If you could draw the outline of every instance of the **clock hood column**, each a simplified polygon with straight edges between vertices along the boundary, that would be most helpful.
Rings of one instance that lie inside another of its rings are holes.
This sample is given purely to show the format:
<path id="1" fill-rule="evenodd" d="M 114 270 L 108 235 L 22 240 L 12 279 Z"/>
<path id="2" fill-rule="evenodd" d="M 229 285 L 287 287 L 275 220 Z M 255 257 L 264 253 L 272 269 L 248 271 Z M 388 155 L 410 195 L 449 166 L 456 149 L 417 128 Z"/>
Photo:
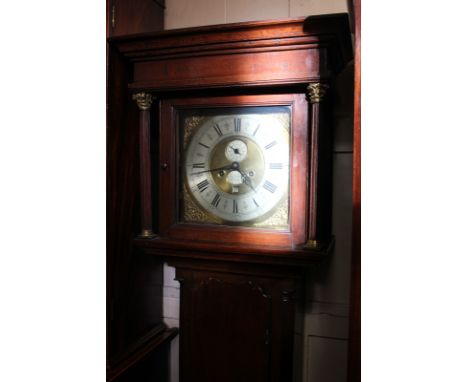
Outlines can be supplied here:
<path id="1" fill-rule="evenodd" d="M 151 166 L 150 143 L 150 113 L 151 107 L 154 97 L 150 94 L 144 92 L 140 92 L 133 95 L 133 100 L 135 100 L 140 111 L 139 124 L 140 163 L 140 184 L 141 206 L 141 232 L 140 237 L 149 239 L 158 236 L 153 232 L 152 221 L 152 206 L 151 183 Z"/>
<path id="2" fill-rule="evenodd" d="M 303 248 L 313 250 L 317 250 L 329 244 L 331 223 L 329 210 L 331 203 L 330 171 L 331 157 L 325 157 L 331 151 L 321 146 L 329 144 L 330 140 L 324 135 L 329 134 L 329 130 L 331 126 L 326 119 L 329 114 L 325 110 L 326 104 L 325 97 L 329 88 L 328 84 L 318 82 L 316 83 L 310 83 L 307 87 L 307 94 L 310 105 L 310 114 L 309 165 L 308 198 L 309 210 L 307 222 L 307 235 L 308 239 Z"/>

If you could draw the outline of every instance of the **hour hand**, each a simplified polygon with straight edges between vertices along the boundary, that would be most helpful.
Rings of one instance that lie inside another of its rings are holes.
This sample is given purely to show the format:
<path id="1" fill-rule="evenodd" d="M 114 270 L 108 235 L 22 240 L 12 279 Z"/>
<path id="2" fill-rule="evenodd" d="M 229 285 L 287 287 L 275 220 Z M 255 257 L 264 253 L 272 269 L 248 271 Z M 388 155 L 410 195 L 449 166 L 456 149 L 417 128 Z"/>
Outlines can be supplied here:
<path id="1" fill-rule="evenodd" d="M 196 175 L 208 172 L 211 172 L 223 170 L 229 170 L 233 168 L 232 166 L 234 166 L 231 164 L 226 166 L 210 169 L 196 172 L 189 174 L 192 175 Z"/>

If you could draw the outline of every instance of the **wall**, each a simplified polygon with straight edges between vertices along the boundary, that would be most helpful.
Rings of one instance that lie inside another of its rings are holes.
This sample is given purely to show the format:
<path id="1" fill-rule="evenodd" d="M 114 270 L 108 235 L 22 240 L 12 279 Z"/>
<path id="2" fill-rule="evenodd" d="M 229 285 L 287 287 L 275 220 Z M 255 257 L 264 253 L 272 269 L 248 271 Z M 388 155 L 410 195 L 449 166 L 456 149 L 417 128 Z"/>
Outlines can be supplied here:
<path id="1" fill-rule="evenodd" d="M 302 379 L 298 372 L 298 380 L 305 382 L 319 381 L 324 382 L 346 382 L 350 270 L 351 241 L 352 181 L 352 119 L 353 69 L 350 65 L 339 77 L 337 81 L 338 90 L 337 105 L 335 112 L 335 124 L 333 194 L 333 231 L 336 238 L 336 247 L 327 267 L 323 267 L 321 271 L 309 275 L 306 285 L 305 321 L 302 330 L 296 334 L 297 345 L 304 347 L 302 365 Z M 347 12 L 347 0 L 166 0 L 165 21 L 165 29 L 170 29 L 235 22 L 304 16 L 318 14 Z M 174 269 L 166 265 L 164 269 L 164 302 L 163 313 L 165 322 L 170 326 L 179 326 L 179 284 L 174 280 Z M 178 339 L 171 348 L 171 382 L 178 382 Z"/>
<path id="2" fill-rule="evenodd" d="M 170 29 L 217 24 L 291 17 L 330 13 L 336 13 L 347 12 L 347 0 L 166 0 L 165 21 L 165 29 Z"/>

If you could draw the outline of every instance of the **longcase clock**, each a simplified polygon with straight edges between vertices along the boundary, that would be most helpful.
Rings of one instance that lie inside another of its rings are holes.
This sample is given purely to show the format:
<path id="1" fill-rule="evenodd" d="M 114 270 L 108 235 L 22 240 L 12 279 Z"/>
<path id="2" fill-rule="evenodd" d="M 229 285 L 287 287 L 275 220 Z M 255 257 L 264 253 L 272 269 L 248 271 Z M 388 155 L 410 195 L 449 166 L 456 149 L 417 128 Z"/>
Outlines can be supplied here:
<path id="1" fill-rule="evenodd" d="M 176 267 L 176 276 L 181 284 L 180 341 L 180 381 L 292 381 L 300 355 L 293 356 L 295 326 L 300 320 L 296 313 L 300 301 L 303 270 L 328 254 L 333 244 L 331 229 L 331 114 L 333 106 L 333 78 L 352 57 L 347 14 L 325 16 L 262 22 L 253 22 L 167 31 L 159 33 L 111 39 L 111 43 L 128 62 L 128 94 L 136 103 L 125 107 L 139 109 L 139 120 L 128 120 L 139 136 L 140 202 L 141 231 L 133 243 L 142 251 Z"/>

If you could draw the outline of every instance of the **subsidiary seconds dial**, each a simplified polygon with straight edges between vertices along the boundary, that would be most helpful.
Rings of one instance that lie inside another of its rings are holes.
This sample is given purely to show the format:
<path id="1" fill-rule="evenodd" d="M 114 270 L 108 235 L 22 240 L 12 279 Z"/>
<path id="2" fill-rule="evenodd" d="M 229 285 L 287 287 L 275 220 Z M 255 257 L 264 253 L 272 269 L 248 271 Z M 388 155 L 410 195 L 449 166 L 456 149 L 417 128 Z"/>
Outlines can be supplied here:
<path id="1" fill-rule="evenodd" d="M 249 222 L 260 221 L 274 212 L 282 200 L 289 195 L 289 126 L 271 114 L 254 114 L 222 115 L 208 118 L 193 135 L 187 145 L 184 169 L 185 181 L 191 196 L 202 209 L 226 222 L 248 225 Z"/>
<path id="2" fill-rule="evenodd" d="M 226 156 L 230 161 L 237 162 L 241 161 L 245 159 L 247 155 L 247 147 L 245 143 L 241 140 L 232 140 L 226 147 L 225 154 Z"/>

